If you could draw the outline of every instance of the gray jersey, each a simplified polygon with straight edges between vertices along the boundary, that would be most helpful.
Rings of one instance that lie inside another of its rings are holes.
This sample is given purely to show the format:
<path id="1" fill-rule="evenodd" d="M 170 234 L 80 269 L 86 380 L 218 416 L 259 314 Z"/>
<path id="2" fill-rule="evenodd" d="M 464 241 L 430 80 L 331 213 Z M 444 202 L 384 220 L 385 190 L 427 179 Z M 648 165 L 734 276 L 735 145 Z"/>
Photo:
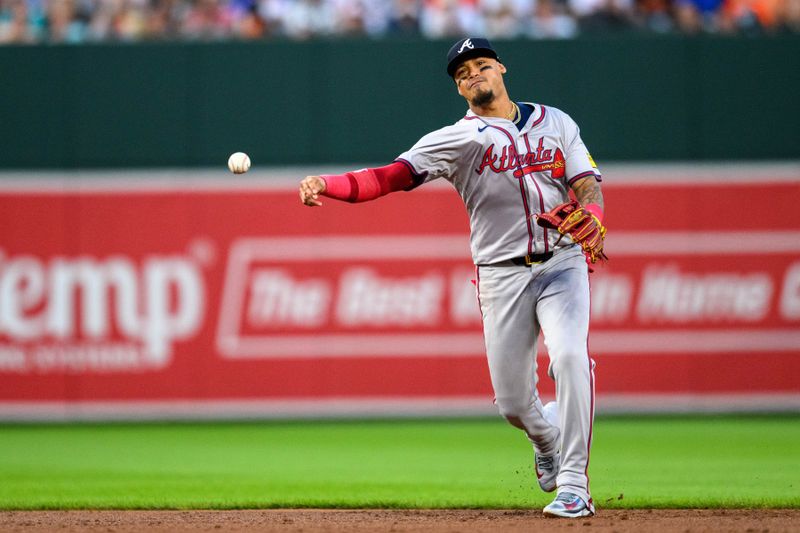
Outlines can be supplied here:
<path id="1" fill-rule="evenodd" d="M 396 159 L 408 163 L 421 178 L 421 183 L 440 178 L 450 181 L 464 200 L 469 216 L 471 232 L 471 252 L 475 264 L 490 264 L 530 254 L 552 251 L 559 236 L 557 232 L 538 227 L 534 216 L 567 201 L 570 184 L 588 176 L 600 181 L 601 175 L 580 137 L 578 126 L 568 115 L 555 108 L 530 103 L 534 107 L 531 116 L 520 130 L 508 119 L 476 116 L 472 111 L 455 124 L 427 134 Z M 572 241 L 565 236 L 557 247 L 570 246 Z"/>

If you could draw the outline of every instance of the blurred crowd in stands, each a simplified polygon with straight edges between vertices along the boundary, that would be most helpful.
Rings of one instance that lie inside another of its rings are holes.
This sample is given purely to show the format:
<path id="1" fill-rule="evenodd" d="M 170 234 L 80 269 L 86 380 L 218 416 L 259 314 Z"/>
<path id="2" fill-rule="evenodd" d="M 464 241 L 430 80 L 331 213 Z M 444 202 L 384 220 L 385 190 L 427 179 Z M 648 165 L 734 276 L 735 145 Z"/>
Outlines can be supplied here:
<path id="1" fill-rule="evenodd" d="M 301 39 L 358 36 L 385 38 L 396 36 L 418 36 L 432 39 L 479 35 L 495 38 L 571 38 L 578 35 L 621 32 L 675 33 L 690 34 L 705 33 L 747 35 L 800 33 L 800 0 L 0 0 L 0 43 L 78 43 L 108 41 L 266 39 Z"/>

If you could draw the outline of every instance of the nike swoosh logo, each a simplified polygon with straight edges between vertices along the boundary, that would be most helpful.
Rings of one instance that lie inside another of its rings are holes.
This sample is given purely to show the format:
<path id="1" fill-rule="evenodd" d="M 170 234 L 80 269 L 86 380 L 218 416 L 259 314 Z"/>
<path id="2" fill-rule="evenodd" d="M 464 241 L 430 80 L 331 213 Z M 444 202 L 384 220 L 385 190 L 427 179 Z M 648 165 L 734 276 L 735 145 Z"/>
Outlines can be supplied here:
<path id="1" fill-rule="evenodd" d="M 488 125 L 487 125 L 482 128 L 480 127 L 478 128 L 478 132 L 482 132 L 488 128 L 490 126 Z"/>

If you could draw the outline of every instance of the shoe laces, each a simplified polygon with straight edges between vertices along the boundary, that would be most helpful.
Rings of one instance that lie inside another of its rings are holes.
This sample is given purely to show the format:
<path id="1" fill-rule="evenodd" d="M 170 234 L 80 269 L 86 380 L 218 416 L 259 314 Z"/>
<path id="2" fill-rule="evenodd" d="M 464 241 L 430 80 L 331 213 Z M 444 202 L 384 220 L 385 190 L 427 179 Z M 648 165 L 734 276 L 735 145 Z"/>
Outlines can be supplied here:
<path id="1" fill-rule="evenodd" d="M 557 501 L 565 502 L 569 502 L 573 501 L 576 497 L 574 494 L 567 492 L 559 494 L 558 494 L 556 498 L 554 499 Z"/>
<path id="2" fill-rule="evenodd" d="M 555 456 L 545 456 L 537 455 L 536 458 L 537 467 L 541 470 L 552 470 L 554 467 Z"/>

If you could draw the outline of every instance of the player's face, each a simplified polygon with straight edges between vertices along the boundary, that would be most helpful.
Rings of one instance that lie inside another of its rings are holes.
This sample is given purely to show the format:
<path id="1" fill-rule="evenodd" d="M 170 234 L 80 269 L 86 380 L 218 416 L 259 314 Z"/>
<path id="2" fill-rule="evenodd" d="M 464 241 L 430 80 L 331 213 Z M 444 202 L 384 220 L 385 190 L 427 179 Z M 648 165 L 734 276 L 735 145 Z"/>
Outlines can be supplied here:
<path id="1" fill-rule="evenodd" d="M 471 104 L 481 106 L 488 104 L 498 95 L 505 92 L 503 75 L 506 71 L 505 65 L 492 58 L 478 57 L 464 61 L 459 65 L 454 74 L 454 78 L 459 94 L 468 100 Z"/>

